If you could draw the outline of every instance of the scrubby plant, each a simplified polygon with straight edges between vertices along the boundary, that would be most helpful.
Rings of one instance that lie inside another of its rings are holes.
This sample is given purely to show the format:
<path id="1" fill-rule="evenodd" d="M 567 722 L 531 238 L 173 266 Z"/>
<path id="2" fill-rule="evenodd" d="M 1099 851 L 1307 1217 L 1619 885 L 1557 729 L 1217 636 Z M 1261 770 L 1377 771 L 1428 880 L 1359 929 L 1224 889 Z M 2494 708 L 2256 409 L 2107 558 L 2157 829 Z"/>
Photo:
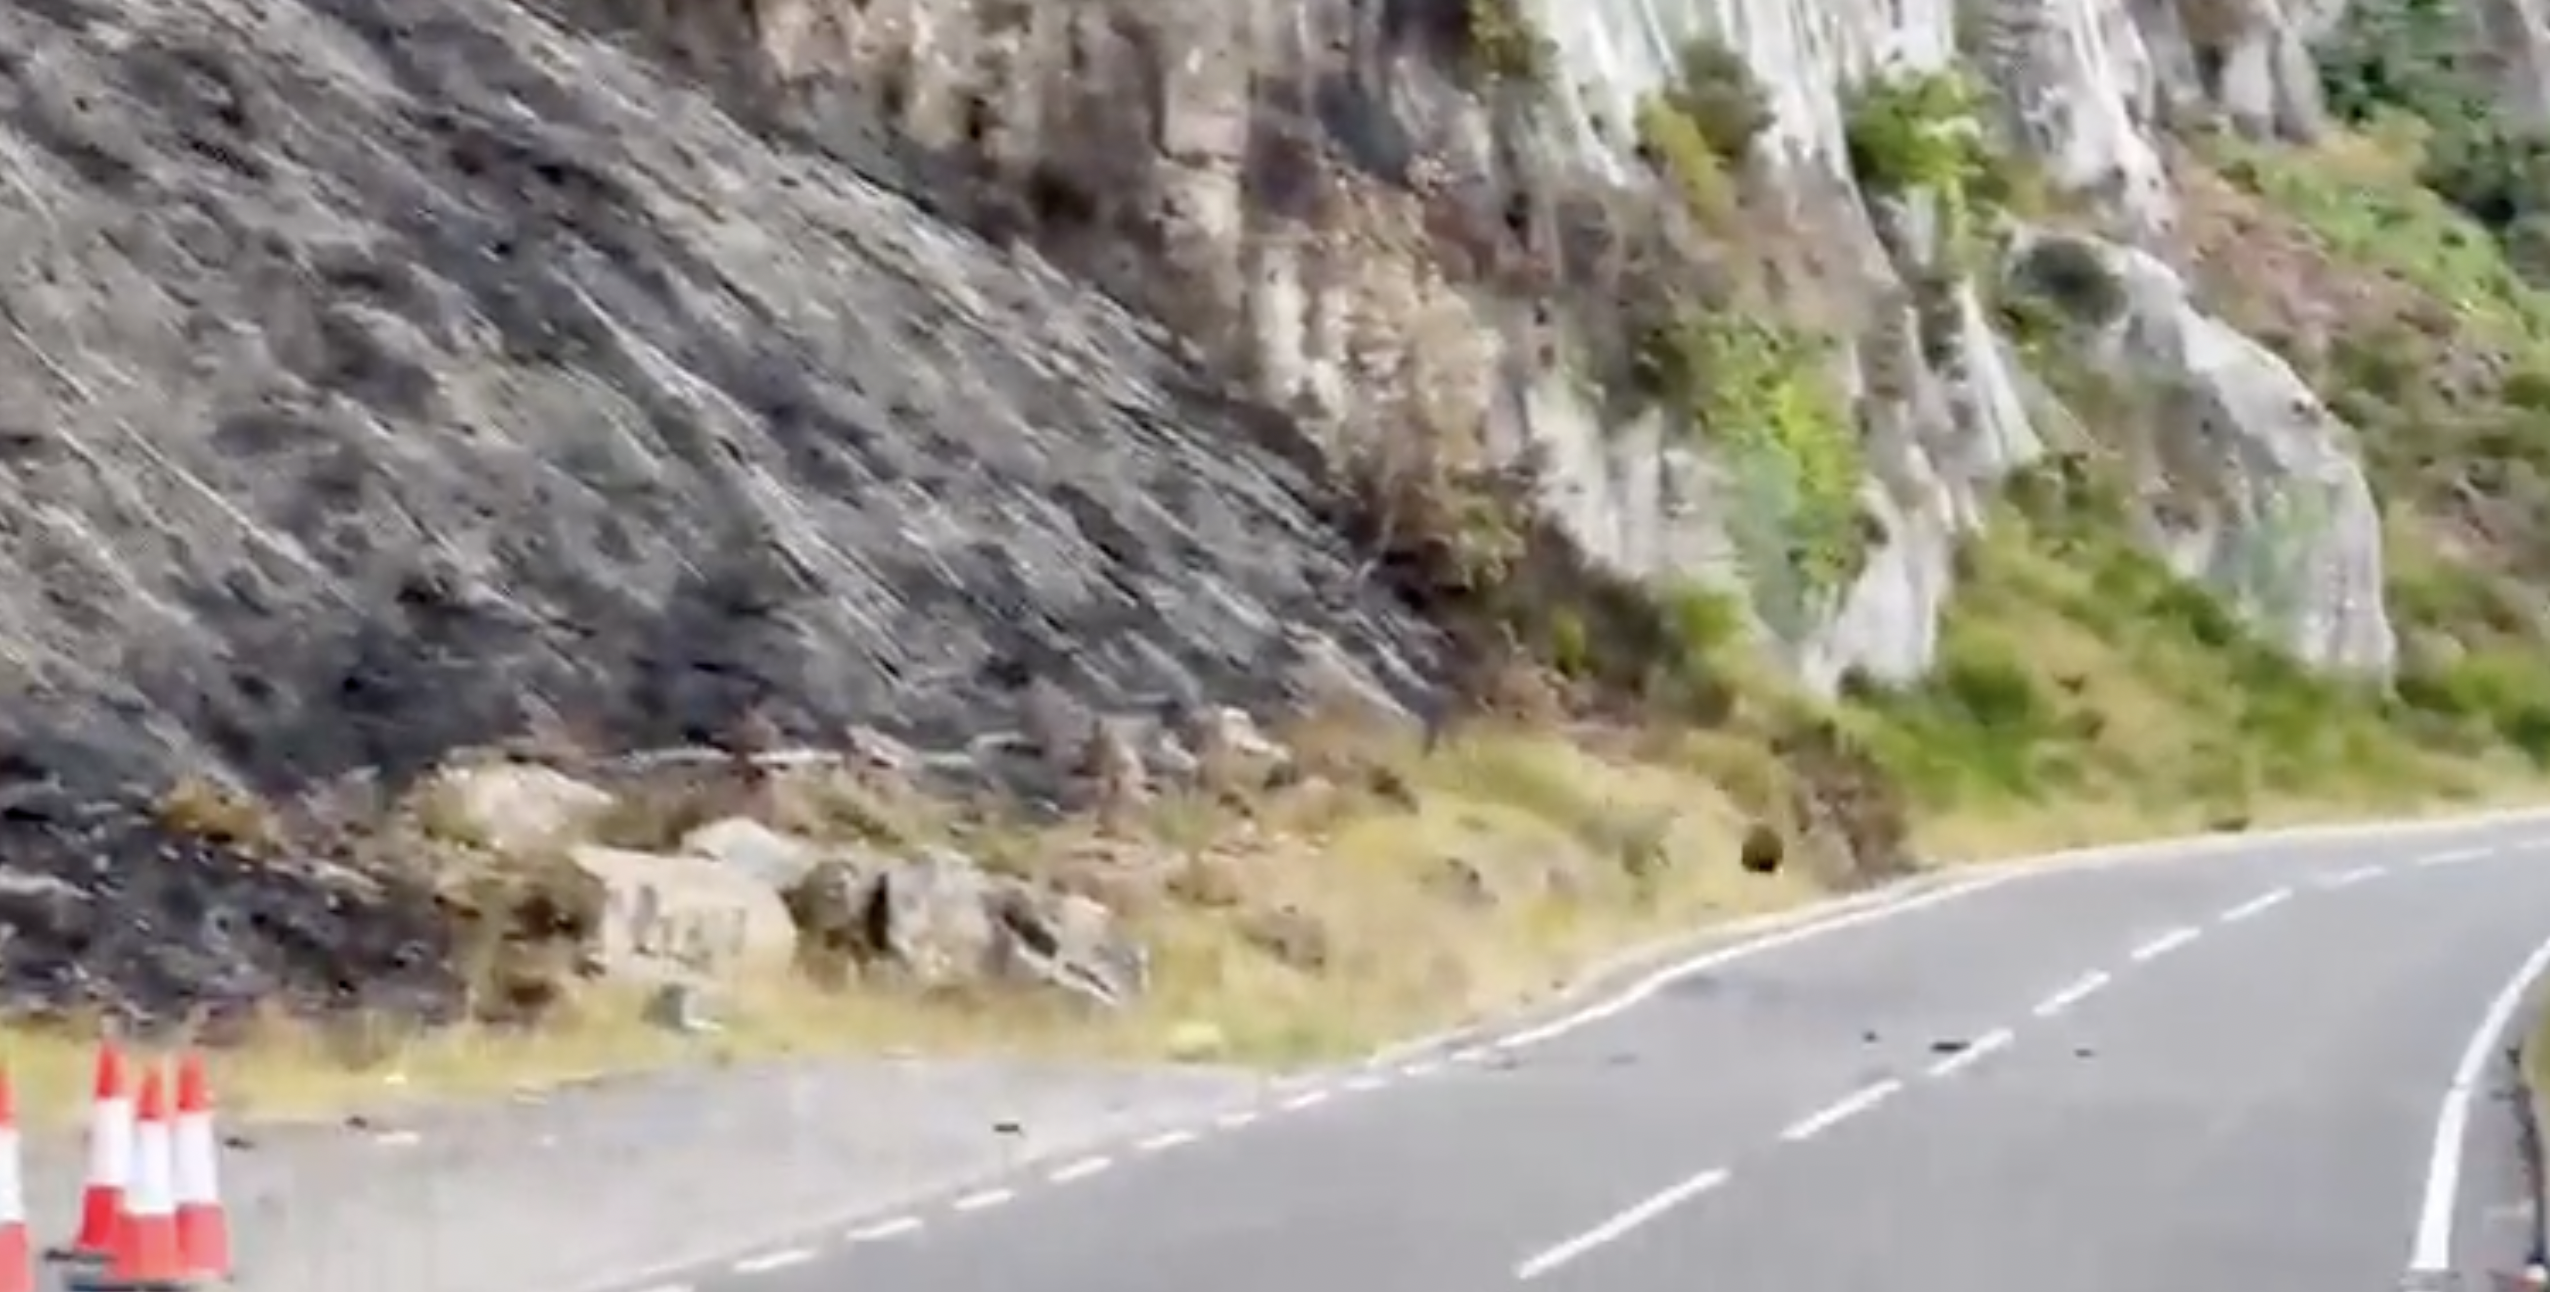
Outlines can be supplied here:
<path id="1" fill-rule="evenodd" d="M 1977 95 L 1971 83 L 1951 70 L 1876 78 L 1860 87 L 1847 105 L 1845 139 L 1853 171 L 1862 184 L 1878 191 L 1899 192 L 1924 188 L 1943 193 L 1962 192 L 1971 176 L 1982 168 L 1981 139 L 1976 117 Z"/>
<path id="2" fill-rule="evenodd" d="M 1950 264 L 1971 271 L 1980 256 L 1980 240 L 1989 219 L 2004 213 L 2039 213 L 2051 203 L 2041 175 L 2013 150 L 1997 147 L 1984 126 L 1978 85 L 1956 69 L 1876 78 L 1858 88 L 1846 106 L 1845 143 L 1852 170 L 1865 191 L 1880 195 L 1925 192 L 1936 202 Z"/>
<path id="3" fill-rule="evenodd" d="M 1686 210 L 1706 223 L 1722 219 L 1732 208 L 1736 197 L 1734 182 L 1721 158 L 1695 120 L 1674 108 L 1663 95 L 1649 95 L 1637 107 L 1636 130 L 1639 155 L 1646 164 L 1674 187 Z"/>
<path id="4" fill-rule="evenodd" d="M 1751 316 L 1694 311 L 1659 322 L 1638 340 L 1636 370 L 1644 395 L 1687 418 L 1707 435 L 1732 477 L 1729 530 L 1745 554 L 1755 605 L 1778 630 L 1799 630 L 1814 598 L 1857 573 L 1869 536 L 1859 514 L 1858 492 L 1864 474 L 1857 425 L 1823 367 L 1824 352 L 1814 339 Z"/>
<path id="5" fill-rule="evenodd" d="M 1635 125 L 1638 149 L 1643 161 L 1675 185 L 1688 209 L 1708 221 L 1724 216 L 1735 200 L 1735 173 L 1742 169 L 1756 140 L 1774 121 L 1768 97 L 1741 56 L 1719 42 L 1703 38 L 1687 43 L 1681 53 L 1676 80 L 1639 101 Z"/>
<path id="6" fill-rule="evenodd" d="M 2052 236 L 2035 243 L 2010 269 L 2010 285 L 2019 293 L 2052 307 L 2066 321 L 2094 328 L 2105 326 L 2122 315 L 2127 306 L 2126 286 L 2098 249 L 2084 240 L 2066 236 Z"/>
<path id="7" fill-rule="evenodd" d="M 2494 89 L 2480 71 L 2487 53 L 2478 46 L 2479 27 L 2448 0 L 2370 0 L 2347 6 L 2333 33 L 2314 50 L 2324 96 L 2334 116 L 2356 126 L 2371 126 L 2402 116 L 2424 127 L 2419 182 L 2501 235 L 2527 216 L 2550 209 L 2550 136 L 2531 126 L 2505 121 L 2496 109 Z"/>
<path id="8" fill-rule="evenodd" d="M 1465 71 L 1485 85 L 1546 86 L 1555 64 L 1555 49 L 1549 40 L 1530 23 L 1517 0 L 1460 0 L 1463 6 L 1461 53 Z"/>
<path id="9" fill-rule="evenodd" d="M 1687 41 L 1678 54 L 1676 80 L 1661 92 L 1665 104 L 1692 123 L 1714 153 L 1727 164 L 1741 164 L 1756 141 L 1775 121 L 1768 95 L 1743 56 L 1722 42 L 1704 37 Z"/>

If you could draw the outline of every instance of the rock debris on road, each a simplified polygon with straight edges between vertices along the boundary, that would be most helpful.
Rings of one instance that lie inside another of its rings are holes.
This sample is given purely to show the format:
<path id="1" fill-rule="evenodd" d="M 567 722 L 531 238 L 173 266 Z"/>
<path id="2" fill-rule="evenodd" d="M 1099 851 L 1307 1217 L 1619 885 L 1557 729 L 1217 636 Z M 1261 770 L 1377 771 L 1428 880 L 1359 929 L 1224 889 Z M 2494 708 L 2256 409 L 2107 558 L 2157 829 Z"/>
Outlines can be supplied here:
<path id="1" fill-rule="evenodd" d="M 1604 1007 L 1452 1053 L 1342 1074 L 912 1207 L 893 1209 L 653 1282 L 658 1292 L 810 1292 L 843 1286 L 910 1292 L 1274 1292 L 1309 1282 L 1399 1292 L 1526 1282 L 1622 1292 L 1725 1286 L 2123 1292 L 2293 1285 L 2395 1287 L 2406 1275 L 2421 1210 L 2453 1216 L 2452 1262 L 2477 1272 L 2510 1262 L 2502 1145 L 2476 1114 L 2440 1201 L 2427 1181 L 2438 1103 L 2479 1010 L 2548 932 L 2550 836 L 2477 825 L 2449 840 L 2260 842 L 2240 855 L 2044 874 L 1887 909 L 1828 936 L 1779 935 L 1684 979 L 1644 983 L 1626 1007 Z"/>

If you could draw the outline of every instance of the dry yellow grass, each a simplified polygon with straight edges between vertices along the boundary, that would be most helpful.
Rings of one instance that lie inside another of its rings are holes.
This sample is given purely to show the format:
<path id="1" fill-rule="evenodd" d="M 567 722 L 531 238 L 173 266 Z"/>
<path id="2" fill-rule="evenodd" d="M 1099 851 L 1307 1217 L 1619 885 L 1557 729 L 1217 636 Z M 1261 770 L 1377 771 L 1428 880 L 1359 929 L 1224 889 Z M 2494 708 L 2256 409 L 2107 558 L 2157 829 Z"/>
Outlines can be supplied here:
<path id="1" fill-rule="evenodd" d="M 1359 794 L 1307 802 L 1255 823 L 1174 801 L 1155 810 L 1154 834 L 1221 878 L 1179 899 L 1140 904 L 1130 916 L 1154 949 L 1155 994 L 1121 1016 L 1019 995 L 923 999 L 873 992 L 825 993 L 781 976 L 734 984 L 718 1009 L 723 1031 L 685 1037 L 648 1024 L 635 994 L 605 989 L 580 999 L 570 1016 L 533 1034 L 466 1028 L 403 1036 L 356 1026 L 326 1034 L 281 1022 L 257 1029 L 254 1043 L 215 1055 L 217 1085 L 234 1113 L 293 1119 L 425 1099 L 482 1097 L 683 1062 L 721 1063 L 793 1054 L 1004 1050 L 1098 1058 L 1184 1058 L 1287 1065 L 1341 1056 L 1539 997 L 1618 949 L 1726 920 L 1795 907 L 1820 895 L 1805 865 L 1758 877 L 1735 864 L 1749 810 L 1775 795 L 1779 769 L 1759 747 L 1733 735 L 1695 735 L 1642 757 L 1594 751 L 1553 732 L 1475 731 L 1426 756 L 1396 760 L 1408 792 L 1396 803 Z M 2121 801 L 1924 818 L 1918 825 L 1927 854 L 1977 860 L 2202 828 L 2202 821 Z M 81 1109 L 92 1055 L 86 1038 L 67 1028 L 7 1034 L 6 1053 L 34 1120 L 63 1120 Z M 1318 932 L 1323 955 L 1312 965 L 1269 954 L 1248 936 L 1249 914 L 1290 908 Z M 2296 801 L 2261 804 L 2258 825 L 2348 816 L 2350 805 Z"/>

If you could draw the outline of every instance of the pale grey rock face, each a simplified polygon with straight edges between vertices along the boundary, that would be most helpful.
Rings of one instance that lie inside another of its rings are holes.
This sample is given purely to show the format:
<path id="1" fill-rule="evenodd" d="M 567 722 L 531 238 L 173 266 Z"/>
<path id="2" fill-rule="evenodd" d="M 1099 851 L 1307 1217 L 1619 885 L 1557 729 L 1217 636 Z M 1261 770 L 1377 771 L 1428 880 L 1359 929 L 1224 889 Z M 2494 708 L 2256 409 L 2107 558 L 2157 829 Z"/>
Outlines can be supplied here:
<path id="1" fill-rule="evenodd" d="M 543 14 L 500 0 L 173 0 L 149 7 L 52 0 L 0 11 L 0 139 L 12 188 L 0 207 L 5 526 L 0 539 L 0 679 L 19 699 L 0 719 L 21 770 L 124 776 L 206 764 L 272 778 L 421 759 L 550 714 L 570 717 L 607 744 L 684 743 L 756 702 L 803 735 L 863 722 L 959 744 L 1038 675 L 1111 708 L 1212 695 L 1248 698 L 1288 624 L 1310 628 L 1403 696 L 1419 691 L 1429 634 L 1372 590 L 1327 527 L 1311 458 L 1424 425 L 1475 427 L 1491 450 L 1546 462 L 1545 502 L 1595 555 L 1627 572 L 1745 588 L 1806 680 L 1921 675 L 1954 592 L 1951 556 L 2006 474 L 2041 452 L 2022 373 L 1965 284 L 1951 287 L 1946 330 L 1905 364 L 1901 334 L 1872 334 L 1847 356 L 1872 468 L 1860 502 L 1882 537 L 1854 582 L 1808 595 L 1767 582 L 1746 518 L 1779 510 L 1778 490 L 1661 419 L 1626 420 L 1544 353 L 1570 345 L 1521 303 L 1385 238 L 1365 246 L 1311 233 L 1322 191 L 1286 151 L 1307 140 L 1446 210 L 1485 211 L 1586 178 L 1634 175 L 1622 125 L 1692 36 L 1714 33 L 1748 59 L 1778 110 L 1764 148 L 1836 270 L 1883 294 L 1937 255 L 1919 203 L 1876 213 L 1850 189 L 1841 130 L 1849 88 L 1871 74 L 1975 58 L 2007 119 L 2058 180 L 2107 202 L 2143 251 L 2165 257 L 2177 215 L 2154 132 L 2182 109 L 2297 136 L 2318 126 L 2305 46 L 2337 16 L 2334 4 L 2254 0 L 2229 30 L 2194 31 L 2175 0 L 1528 0 L 1556 55 L 1547 104 L 1525 118 L 1463 91 L 1422 36 L 1425 5 L 1209 0 L 1187 5 L 961 6 L 945 0 L 774 0 L 748 32 L 714 5 L 562 3 Z M 2210 373 L 2236 506 L 2194 537 L 2154 533 L 2155 548 L 2313 662 L 2379 672 L 2388 640 L 2365 496 L 2342 431 L 2266 416 L 2292 375 L 2211 322 L 2153 305 L 2131 354 Z M 1053 257 L 1175 325 L 1174 333 L 897 195 L 947 175 L 879 144 L 881 120 L 942 155 L 970 149 L 1018 191 L 1062 204 L 1037 216 Z M 2289 481 L 2329 517 L 2271 562 L 2249 540 Z M 2482 17 L 2536 48 L 2529 0 L 2489 0 Z M 1305 434 L 1221 396 L 1222 381 L 1301 417 Z"/>
<path id="2" fill-rule="evenodd" d="M 2116 358 L 2166 375 L 2182 399 L 2161 430 L 2168 438 L 2159 455 L 2186 474 L 2150 480 L 2149 488 L 2168 497 L 2167 515 L 2150 517 L 2146 536 L 2174 570 L 2213 589 L 2273 644 L 2308 664 L 2352 675 L 2386 677 L 2396 662 L 2397 640 L 2382 603 L 2382 526 L 2369 486 L 2354 453 L 2354 435 L 2272 351 L 2191 304 L 2186 285 L 2171 268 L 2145 253 L 2110 247 L 2110 265 L 2126 288 L 2127 310 L 2107 342 Z"/>

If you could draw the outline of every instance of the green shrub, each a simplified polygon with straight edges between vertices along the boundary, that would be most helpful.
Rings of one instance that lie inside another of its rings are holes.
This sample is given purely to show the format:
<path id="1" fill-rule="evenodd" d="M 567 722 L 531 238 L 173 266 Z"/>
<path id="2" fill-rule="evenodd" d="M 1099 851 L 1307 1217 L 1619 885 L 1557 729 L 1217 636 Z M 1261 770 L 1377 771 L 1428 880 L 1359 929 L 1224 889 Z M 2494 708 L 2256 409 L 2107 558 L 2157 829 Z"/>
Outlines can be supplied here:
<path id="1" fill-rule="evenodd" d="M 1474 80 L 1491 85 L 1546 86 L 1555 61 L 1555 47 L 1526 19 L 1517 0 L 1463 0 L 1462 56 L 1465 70 Z"/>
<path id="2" fill-rule="evenodd" d="M 1676 189 L 1686 210 L 1705 223 L 1715 222 L 1732 210 L 1736 196 L 1734 185 L 1719 154 L 1713 149 L 1697 122 L 1671 105 L 1662 95 L 1651 95 L 1640 101 L 1635 122 L 1640 158 Z"/>
<path id="3" fill-rule="evenodd" d="M 1732 173 L 1741 169 L 1755 141 L 1774 121 L 1768 98 L 1742 57 L 1717 41 L 1696 38 L 1681 50 L 1677 79 L 1639 101 L 1635 125 L 1641 159 L 1676 186 L 1688 208 L 1695 214 L 1712 221 L 1730 209 L 1736 197 Z"/>
<path id="4" fill-rule="evenodd" d="M 1855 576 L 1868 542 L 1856 500 L 1863 472 L 1857 425 L 1822 366 L 1823 351 L 1812 339 L 1751 316 L 1688 311 L 1653 326 L 1637 340 L 1633 369 L 1642 396 L 1689 419 L 1708 435 L 1734 480 L 1727 528 L 1744 555 L 1756 607 L 1783 634 L 1801 629 L 1813 597 Z"/>
<path id="5" fill-rule="evenodd" d="M 1925 187 L 1947 195 L 1961 195 L 1983 163 L 1974 89 L 1964 78 L 1953 72 L 1941 71 L 1877 79 L 1860 87 L 1846 107 L 1845 138 L 1852 169 L 1863 185 L 1880 192 L 1899 192 Z"/>
<path id="6" fill-rule="evenodd" d="M 2012 284 L 2022 294 L 2050 304 L 2066 319 L 2085 326 L 2102 327 L 2121 317 L 2128 305 L 2125 285 L 2096 247 L 2083 240 L 2069 237 L 2049 237 L 2035 244 L 2011 271 Z"/>
<path id="7" fill-rule="evenodd" d="M 1766 92 L 1743 57 L 1722 42 L 1703 37 L 1687 42 L 1680 51 L 1677 79 L 1661 93 L 1665 105 L 1692 123 L 1699 135 L 1719 159 L 1731 165 L 1744 162 L 1757 138 L 1776 120 Z"/>

